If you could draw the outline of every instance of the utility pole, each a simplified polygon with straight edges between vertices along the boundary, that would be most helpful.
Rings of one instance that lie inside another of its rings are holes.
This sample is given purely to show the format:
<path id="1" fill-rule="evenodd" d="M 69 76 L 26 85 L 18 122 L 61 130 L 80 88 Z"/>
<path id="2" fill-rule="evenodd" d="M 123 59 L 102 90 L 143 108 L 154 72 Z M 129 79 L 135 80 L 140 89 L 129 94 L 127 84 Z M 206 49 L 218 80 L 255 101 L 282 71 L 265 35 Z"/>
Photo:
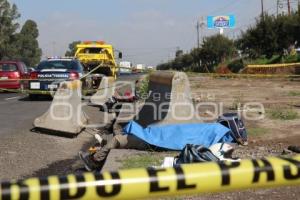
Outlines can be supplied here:
<path id="1" fill-rule="evenodd" d="M 199 36 L 200 32 L 200 23 L 198 19 L 197 20 L 197 27 L 196 25 L 197 31 L 197 47 L 198 49 L 197 50 L 201 49 L 200 48 L 200 34 Z M 200 61 L 201 60 L 197 61 L 198 68 L 200 69 L 201 65 Z"/>
<path id="2" fill-rule="evenodd" d="M 202 41 L 201 43 L 201 39 L 203 41 L 204 36 L 204 32 L 205 24 L 204 19 L 202 16 L 200 19 L 200 25 L 199 23 L 200 27 L 200 35 L 199 46 L 200 48 Z"/>
<path id="3" fill-rule="evenodd" d="M 201 44 L 200 40 L 202 39 L 203 41 L 203 34 L 205 25 L 204 18 L 202 17 L 200 17 L 200 20 L 197 20 L 197 27 L 196 25 L 197 29 L 197 47 L 200 48 Z"/>
<path id="4" fill-rule="evenodd" d="M 263 21 L 264 19 L 264 4 L 263 0 L 261 0 L 261 17 Z"/>
<path id="5" fill-rule="evenodd" d="M 292 14 L 291 13 L 291 9 L 290 0 L 287 0 L 288 8 L 288 15 Z"/>
<path id="6" fill-rule="evenodd" d="M 300 17 L 300 0 L 298 0 L 298 14 Z"/>
<path id="7" fill-rule="evenodd" d="M 197 27 L 196 25 L 197 31 L 197 44 L 198 50 L 200 47 L 200 34 L 199 36 L 200 32 L 200 24 L 198 19 L 197 21 Z"/>
<path id="8" fill-rule="evenodd" d="M 277 0 L 277 10 L 276 13 L 278 17 L 279 14 L 279 1 L 281 0 Z"/>

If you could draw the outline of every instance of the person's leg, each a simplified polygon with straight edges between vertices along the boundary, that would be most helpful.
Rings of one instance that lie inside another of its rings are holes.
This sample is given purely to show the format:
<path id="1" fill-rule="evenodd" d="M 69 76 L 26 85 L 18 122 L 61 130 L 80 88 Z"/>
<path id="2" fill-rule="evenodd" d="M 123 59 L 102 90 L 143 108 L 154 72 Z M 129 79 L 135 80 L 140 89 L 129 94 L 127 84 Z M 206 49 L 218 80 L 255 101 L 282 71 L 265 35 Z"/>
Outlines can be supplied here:
<path id="1" fill-rule="evenodd" d="M 120 148 L 125 149 L 131 149 L 144 150 L 148 150 L 150 147 L 150 145 L 145 142 L 137 137 L 133 135 L 129 135 L 125 134 L 127 135 L 116 135 L 115 137 L 118 141 L 120 145 L 119 149 Z"/>
<path id="2" fill-rule="evenodd" d="M 120 143 L 119 142 L 116 138 L 117 137 L 113 137 L 109 142 L 94 154 L 93 155 L 93 160 L 97 161 L 95 162 L 100 162 L 100 163 L 104 162 L 108 154 L 111 149 L 116 149 L 120 147 Z"/>
<path id="3" fill-rule="evenodd" d="M 85 168 L 90 171 L 96 170 L 100 170 L 103 166 L 108 155 L 111 149 L 116 149 L 120 148 L 127 149 L 131 149 L 146 150 L 151 149 L 150 145 L 145 142 L 137 137 L 132 135 L 116 135 L 104 146 L 95 153 L 91 155 L 80 152 L 79 155 L 81 159 L 84 163 L 85 164 Z"/>
<path id="4" fill-rule="evenodd" d="M 132 149 L 145 150 L 149 148 L 149 145 L 142 140 L 132 135 L 116 135 L 103 147 L 94 154 L 93 155 L 93 160 L 99 163 L 103 163 L 107 157 L 111 149 L 117 149 L 121 148 L 122 149 L 126 148 L 127 149 Z"/>
<path id="5" fill-rule="evenodd" d="M 118 148 L 120 145 L 118 141 L 114 136 L 108 143 L 95 153 L 94 154 L 86 153 L 80 151 L 79 154 L 80 159 L 84 162 L 85 167 L 88 171 L 101 170 L 109 153 L 110 150 L 116 148 Z"/>

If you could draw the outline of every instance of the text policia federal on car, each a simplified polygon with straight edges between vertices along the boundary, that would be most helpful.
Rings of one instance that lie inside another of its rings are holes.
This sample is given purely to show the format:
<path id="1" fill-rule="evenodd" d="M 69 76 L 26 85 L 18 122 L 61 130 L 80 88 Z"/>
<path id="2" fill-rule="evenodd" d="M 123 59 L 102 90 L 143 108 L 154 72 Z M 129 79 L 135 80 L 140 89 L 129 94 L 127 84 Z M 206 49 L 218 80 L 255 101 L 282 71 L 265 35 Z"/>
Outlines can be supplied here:
<path id="1" fill-rule="evenodd" d="M 30 73 L 29 90 L 29 98 L 34 99 L 40 95 L 49 95 L 50 91 L 54 91 L 58 89 L 60 83 L 64 81 L 81 79 L 83 77 L 83 89 L 91 89 L 92 81 L 89 76 L 85 77 L 84 75 L 88 73 L 83 66 L 77 59 L 71 58 L 50 58 L 47 60 L 43 61 L 37 66 L 36 70 Z"/>

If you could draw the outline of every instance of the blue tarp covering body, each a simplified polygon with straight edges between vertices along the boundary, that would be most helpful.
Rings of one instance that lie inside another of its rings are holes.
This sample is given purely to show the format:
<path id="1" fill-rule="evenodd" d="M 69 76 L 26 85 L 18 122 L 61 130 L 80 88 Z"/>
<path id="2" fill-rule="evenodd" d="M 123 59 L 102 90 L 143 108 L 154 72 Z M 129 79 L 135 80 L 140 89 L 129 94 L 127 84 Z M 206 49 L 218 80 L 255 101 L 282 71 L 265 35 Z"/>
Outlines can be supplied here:
<path id="1" fill-rule="evenodd" d="M 221 142 L 225 142 L 229 143 L 233 142 L 233 138 L 230 135 L 230 129 L 218 123 L 212 123 L 190 124 L 161 125 L 155 125 L 149 126 L 145 129 L 137 123 L 132 120 L 124 129 L 125 133 L 134 135 L 146 142 L 152 145 L 173 150 L 181 150 L 188 144 L 205 145 L 203 146 L 208 147 L 214 144 Z"/>

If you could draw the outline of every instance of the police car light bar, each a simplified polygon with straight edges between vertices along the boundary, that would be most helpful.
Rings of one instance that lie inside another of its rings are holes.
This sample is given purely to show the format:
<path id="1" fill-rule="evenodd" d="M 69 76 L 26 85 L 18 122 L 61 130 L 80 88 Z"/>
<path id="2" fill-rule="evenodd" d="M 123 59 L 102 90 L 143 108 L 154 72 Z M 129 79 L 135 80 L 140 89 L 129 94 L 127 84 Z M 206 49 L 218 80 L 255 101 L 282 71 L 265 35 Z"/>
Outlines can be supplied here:
<path id="1" fill-rule="evenodd" d="M 48 60 L 55 59 L 75 59 L 75 57 L 68 57 L 64 56 L 66 57 L 57 56 L 53 56 L 51 57 L 47 57 Z"/>
<path id="2" fill-rule="evenodd" d="M 90 44 L 95 44 L 104 45 L 105 43 L 105 41 L 84 41 L 83 43 L 87 45 Z"/>

